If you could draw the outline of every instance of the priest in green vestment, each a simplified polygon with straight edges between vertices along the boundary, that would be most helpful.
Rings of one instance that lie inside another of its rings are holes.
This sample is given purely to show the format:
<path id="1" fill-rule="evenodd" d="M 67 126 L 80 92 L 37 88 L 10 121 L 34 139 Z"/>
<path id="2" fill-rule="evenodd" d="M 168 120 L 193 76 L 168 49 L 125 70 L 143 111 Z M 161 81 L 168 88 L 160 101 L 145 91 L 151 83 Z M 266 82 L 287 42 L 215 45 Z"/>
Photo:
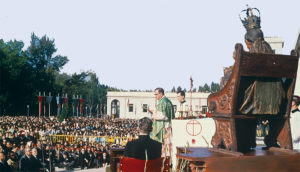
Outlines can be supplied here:
<path id="1" fill-rule="evenodd" d="M 173 106 L 171 102 L 164 94 L 164 89 L 162 88 L 156 88 L 155 91 L 155 97 L 158 102 L 158 103 L 155 110 L 150 110 L 148 111 L 152 114 L 153 124 L 153 129 L 151 135 L 150 133 L 151 138 L 162 143 L 163 144 L 162 151 L 162 155 L 163 157 L 167 156 L 171 156 L 171 151 L 172 147 L 171 142 L 172 132 L 171 123 L 171 119 L 174 119 L 175 115 Z"/>

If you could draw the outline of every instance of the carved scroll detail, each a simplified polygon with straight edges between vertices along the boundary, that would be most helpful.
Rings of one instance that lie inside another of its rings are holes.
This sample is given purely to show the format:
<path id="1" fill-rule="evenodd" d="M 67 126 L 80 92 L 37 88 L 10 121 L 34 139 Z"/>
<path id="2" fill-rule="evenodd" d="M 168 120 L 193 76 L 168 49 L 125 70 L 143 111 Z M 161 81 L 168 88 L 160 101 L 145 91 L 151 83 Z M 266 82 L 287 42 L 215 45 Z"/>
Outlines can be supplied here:
<path id="1" fill-rule="evenodd" d="M 230 121 L 222 120 L 220 120 L 214 119 L 216 124 L 216 130 L 215 134 L 212 139 L 212 144 L 214 148 L 224 148 L 228 150 L 231 150 L 232 146 L 232 134 Z"/>
<path id="2" fill-rule="evenodd" d="M 232 82 L 229 87 L 225 94 L 217 98 L 218 105 L 219 105 L 218 109 L 223 110 L 229 110 L 230 112 L 232 103 L 233 90 L 234 86 L 234 82 Z"/>

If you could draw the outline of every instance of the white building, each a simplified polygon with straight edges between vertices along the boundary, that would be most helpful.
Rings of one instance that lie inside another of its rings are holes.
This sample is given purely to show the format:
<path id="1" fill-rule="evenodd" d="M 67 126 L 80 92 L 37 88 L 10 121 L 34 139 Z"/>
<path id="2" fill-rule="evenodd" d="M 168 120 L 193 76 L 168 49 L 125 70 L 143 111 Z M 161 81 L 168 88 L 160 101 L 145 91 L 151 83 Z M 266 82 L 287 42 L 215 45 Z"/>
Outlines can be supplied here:
<path id="1" fill-rule="evenodd" d="M 107 115 L 115 114 L 116 117 L 133 119 L 139 119 L 143 117 L 150 117 L 150 115 L 147 111 L 147 109 L 155 109 L 155 106 L 157 103 L 154 96 L 154 92 L 107 92 Z M 206 112 L 207 110 L 207 98 L 210 93 L 200 93 L 192 92 L 192 109 L 194 110 Z M 179 108 L 179 103 L 177 99 L 177 93 L 165 93 L 166 97 L 170 99 L 175 109 Z M 190 106 L 190 93 L 186 92 L 186 100 Z"/>
<path id="2" fill-rule="evenodd" d="M 296 83 L 294 93 L 294 95 L 300 96 L 300 62 L 298 62 L 298 69 Z M 298 52 L 299 55 L 300 53 L 300 30 L 299 28 L 299 32 L 296 39 L 295 48 Z"/>
<path id="3" fill-rule="evenodd" d="M 265 41 L 269 43 L 272 49 L 275 54 L 282 54 L 282 49 L 284 45 L 283 39 L 279 37 L 265 37 L 265 39 L 264 37 Z"/>

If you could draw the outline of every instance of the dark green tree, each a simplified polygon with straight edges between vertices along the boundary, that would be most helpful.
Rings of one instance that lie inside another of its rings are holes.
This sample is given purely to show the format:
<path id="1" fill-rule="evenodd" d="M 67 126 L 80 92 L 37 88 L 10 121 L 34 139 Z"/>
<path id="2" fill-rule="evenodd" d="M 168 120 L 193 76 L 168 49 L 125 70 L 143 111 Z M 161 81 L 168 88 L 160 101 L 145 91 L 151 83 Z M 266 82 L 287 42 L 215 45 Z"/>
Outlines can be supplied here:
<path id="1" fill-rule="evenodd" d="M 33 32 L 31 39 L 30 46 L 25 51 L 23 50 L 24 46 L 23 42 L 19 41 L 10 41 L 5 43 L 3 40 L 0 40 L 0 108 L 0 114 L 16 114 L 18 115 L 26 113 L 26 106 L 30 104 L 30 112 L 36 114 L 38 113 L 38 108 L 33 108 L 37 106 L 37 100 L 38 92 L 41 91 L 52 92 L 52 95 L 55 95 L 55 81 L 59 71 L 68 61 L 67 57 L 58 55 L 54 56 L 57 50 L 54 44 L 54 40 L 50 40 L 46 35 L 39 39 Z"/>
<path id="2" fill-rule="evenodd" d="M 4 114 L 7 115 L 11 114 L 15 114 L 19 112 L 26 112 L 26 103 L 29 103 L 25 100 L 28 98 L 27 91 L 31 91 L 27 88 L 30 84 L 28 78 L 28 73 L 30 76 L 30 68 L 26 62 L 27 58 L 23 51 L 24 43 L 20 41 L 10 41 L 6 43 L 2 40 L 0 40 L 0 114 Z"/>
<path id="3" fill-rule="evenodd" d="M 40 38 L 33 33 L 32 32 L 30 45 L 28 48 L 26 52 L 27 52 L 29 59 L 29 61 L 33 68 L 34 69 L 40 72 L 45 72 L 45 71 L 50 69 L 56 71 L 60 71 L 61 68 L 69 61 L 67 57 L 65 56 L 57 55 L 53 56 L 57 51 L 57 50 L 54 43 L 54 39 L 49 39 L 45 34 L 44 36 Z"/>
<path id="4" fill-rule="evenodd" d="M 33 33 L 32 33 L 31 37 L 31 41 L 29 46 L 25 52 L 28 57 L 28 61 L 27 61 L 31 68 L 31 89 L 34 92 L 30 95 L 35 99 L 39 91 L 45 91 L 46 93 L 50 92 L 56 96 L 58 92 L 59 92 L 55 83 L 60 70 L 68 61 L 67 56 L 55 55 L 57 49 L 55 46 L 54 39 L 50 39 L 45 35 L 40 38 Z"/>
<path id="5" fill-rule="evenodd" d="M 198 91 L 199 92 L 204 92 L 204 88 L 201 86 L 199 86 Z"/>
<path id="6" fill-rule="evenodd" d="M 208 84 L 205 83 L 204 87 L 203 85 L 203 91 L 206 92 L 210 92 L 210 86 L 209 88 Z"/>
<path id="7" fill-rule="evenodd" d="M 62 74 L 58 75 L 56 82 L 56 85 L 58 85 L 59 90 L 62 90 L 62 93 L 66 93 L 71 97 L 79 95 L 80 97 L 81 95 L 84 100 L 85 106 L 88 106 L 90 111 L 89 110 L 90 114 L 94 115 L 97 111 L 96 107 L 98 106 L 98 108 L 102 105 L 103 108 L 106 104 L 106 96 L 107 92 L 110 88 L 111 90 L 115 89 L 102 84 L 101 85 L 97 76 L 94 72 L 90 71 L 86 71 L 88 72 L 75 73 L 71 76 L 70 76 L 66 74 Z"/>
<path id="8" fill-rule="evenodd" d="M 70 112 L 69 108 L 67 104 L 65 104 L 63 109 L 62 110 L 62 111 L 58 120 L 60 122 L 62 122 L 64 119 L 69 117 L 70 116 Z"/>
<path id="9" fill-rule="evenodd" d="M 177 92 L 182 91 L 182 89 L 179 85 L 177 88 Z"/>
<path id="10" fill-rule="evenodd" d="M 174 85 L 171 91 L 172 92 L 176 92 L 175 86 Z"/>
<path id="11" fill-rule="evenodd" d="M 212 82 L 210 88 L 211 88 L 211 92 L 215 92 L 219 91 L 220 87 L 218 83 L 216 83 Z"/>

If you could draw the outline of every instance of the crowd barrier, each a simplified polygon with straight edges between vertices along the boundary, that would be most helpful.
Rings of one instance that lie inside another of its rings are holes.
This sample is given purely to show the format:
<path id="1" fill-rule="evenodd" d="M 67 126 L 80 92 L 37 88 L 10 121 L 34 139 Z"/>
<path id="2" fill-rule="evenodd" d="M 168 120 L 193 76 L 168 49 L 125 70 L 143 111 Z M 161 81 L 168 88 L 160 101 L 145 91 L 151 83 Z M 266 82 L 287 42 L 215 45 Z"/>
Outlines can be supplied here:
<path id="1" fill-rule="evenodd" d="M 81 136 L 71 135 L 49 135 L 48 137 L 39 135 L 38 138 L 40 140 L 46 140 L 50 139 L 52 142 L 56 143 L 67 142 L 70 144 L 78 143 L 80 141 L 84 141 L 82 142 L 93 144 L 98 143 L 102 143 L 102 145 L 106 145 L 107 143 L 114 144 L 118 144 L 122 146 L 126 146 L 127 142 L 132 140 L 135 138 L 129 137 L 116 137 L 98 136 L 85 136 L 79 135 Z M 257 131 L 261 130 L 262 129 L 257 129 Z M 266 129 L 267 130 L 266 133 L 268 133 L 268 130 Z M 263 131 L 262 133 L 264 133 Z"/>
<path id="2" fill-rule="evenodd" d="M 67 135 L 49 135 L 49 138 L 52 142 L 57 143 L 61 143 L 62 141 L 67 142 L 70 144 L 79 143 L 79 141 L 82 141 L 86 143 L 93 144 L 102 143 L 102 145 L 106 145 L 107 143 L 114 144 L 118 144 L 124 146 L 126 146 L 127 142 L 132 140 L 134 138 L 130 137 L 116 137 L 98 136 L 85 136 Z M 42 138 L 41 136 L 40 139 Z"/>

